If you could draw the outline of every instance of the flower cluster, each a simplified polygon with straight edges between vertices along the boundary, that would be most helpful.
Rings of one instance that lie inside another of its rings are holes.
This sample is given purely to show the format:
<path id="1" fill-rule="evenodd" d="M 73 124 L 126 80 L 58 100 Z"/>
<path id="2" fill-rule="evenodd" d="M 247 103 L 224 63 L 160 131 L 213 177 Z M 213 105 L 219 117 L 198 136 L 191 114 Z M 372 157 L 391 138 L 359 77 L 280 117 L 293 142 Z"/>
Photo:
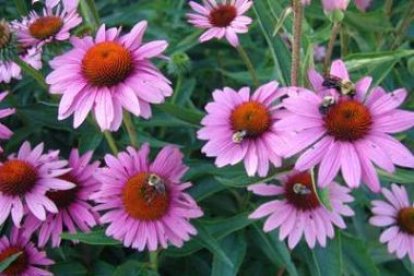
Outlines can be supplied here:
<path id="1" fill-rule="evenodd" d="M 241 164 L 248 177 L 260 176 L 260 181 L 247 187 L 248 192 L 271 199 L 258 206 L 249 216 L 250 220 L 265 218 L 263 229 L 266 233 L 277 229 L 280 241 L 286 240 L 290 249 L 295 248 L 303 238 L 310 248 L 327 245 L 327 240 L 335 237 L 335 228 L 346 229 L 346 218 L 354 215 L 351 205 L 355 198 L 350 192 L 364 184 L 374 193 L 382 193 L 387 201 L 373 200 L 371 225 L 388 228 L 380 235 L 380 242 L 388 244 L 388 250 L 401 258 L 407 255 L 414 263 L 414 208 L 404 187 L 392 184 L 390 190 L 381 186 L 378 168 L 392 175 L 397 167 L 414 168 L 414 155 L 394 135 L 411 129 L 414 125 L 414 113 L 400 108 L 408 96 L 405 88 L 387 92 L 383 87 L 371 87 L 372 79 L 369 75 L 353 82 L 343 60 L 334 60 L 328 73 L 323 75 L 312 69 L 308 72 L 309 87 L 291 86 L 283 87 L 275 80 L 257 86 L 252 93 L 248 86 L 237 89 L 226 87 L 213 91 L 196 135 L 203 144 L 201 151 L 207 158 L 213 158 L 217 168 Z M 103 165 L 93 159 L 93 151 L 82 153 L 76 148 L 71 149 L 67 160 L 56 150 L 45 151 L 43 142 L 34 147 L 26 140 L 16 152 L 4 157 L 0 165 L 0 224 L 11 223 L 10 235 L 0 238 L 0 262 L 16 254 L 20 254 L 3 272 L 7 275 L 50 275 L 43 267 L 54 263 L 38 248 L 61 246 L 64 231 L 74 235 L 79 231 L 87 233 L 96 227 L 104 228 L 106 235 L 133 249 L 155 251 L 172 245 L 180 247 L 198 232 L 190 220 L 202 217 L 204 212 L 188 191 L 193 184 L 183 179 L 189 168 L 184 164 L 184 154 L 174 145 L 165 145 L 151 161 L 150 144 L 137 146 L 131 134 L 131 145 L 126 150 L 105 155 Z M 163 55 L 169 44 L 164 40 L 143 42 L 148 23 L 141 20 L 126 33 L 119 27 L 99 26 L 95 35 L 74 36 L 70 33 L 83 22 L 77 11 L 78 0 L 46 0 L 42 14 L 34 11 L 12 24 L 0 20 L 0 83 L 22 78 L 20 64 L 26 63 L 37 69 L 42 67 L 41 54 L 51 44 L 66 43 L 70 49 L 50 60 L 51 71 L 45 79 L 49 94 L 61 95 L 58 110 L 58 120 L 64 120 L 73 115 L 73 128 L 79 128 L 91 112 L 101 132 L 118 131 L 124 121 L 127 131 L 131 132 L 130 114 L 150 120 L 152 113 L 151 104 L 163 104 L 173 93 L 170 81 L 153 62 L 152 58 L 169 59 Z M 199 38 L 200 42 L 224 38 L 243 54 L 238 34 L 247 33 L 252 19 L 245 15 L 254 3 L 250 0 L 206 0 L 201 4 L 190 0 L 189 5 L 194 11 L 187 14 L 189 23 L 206 31 Z M 325 11 L 344 10 L 350 1 L 327 1 L 322 1 Z M 0 140 L 10 139 L 13 133 L 8 127 L 0 123 Z M 189 61 L 188 55 L 175 53 L 181 64 L 187 74 Z M 14 107 L 0 110 L 1 120 L 15 113 Z M 371 1 L 355 1 L 359 8 L 365 10 Z M 9 93 L 1 92 L 0 103 Z M 31 241 L 31 237 L 36 240 L 37 248 Z"/>

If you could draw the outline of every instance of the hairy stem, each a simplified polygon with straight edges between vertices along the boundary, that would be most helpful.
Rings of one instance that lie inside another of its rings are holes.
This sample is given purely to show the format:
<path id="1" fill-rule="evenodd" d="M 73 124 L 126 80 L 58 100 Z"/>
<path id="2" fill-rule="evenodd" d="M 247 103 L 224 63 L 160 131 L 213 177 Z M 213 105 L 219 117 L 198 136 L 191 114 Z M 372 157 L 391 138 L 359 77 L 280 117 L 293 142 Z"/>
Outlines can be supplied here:
<path id="1" fill-rule="evenodd" d="M 324 62 L 324 73 L 327 74 L 329 73 L 329 70 L 334 47 L 336 39 L 341 28 L 341 24 L 337 22 L 336 21 L 333 25 L 332 31 L 331 32 L 331 36 L 329 41 L 327 50 Z"/>
<path id="2" fill-rule="evenodd" d="M 240 45 L 236 48 L 241 58 L 245 64 L 251 76 L 254 86 L 257 87 L 259 86 L 259 83 L 256 72 L 252 63 L 247 53 L 244 48 Z"/>
<path id="3" fill-rule="evenodd" d="M 297 86 L 298 82 L 300 63 L 300 54 L 301 42 L 302 20 L 302 14 L 303 8 L 300 0 L 292 0 L 292 5 L 294 17 L 293 34 L 292 54 L 291 73 L 291 86 Z"/>
<path id="4" fill-rule="evenodd" d="M 149 257 L 151 269 L 157 272 L 158 270 L 158 251 L 150 251 L 149 253 Z"/>
<path id="5" fill-rule="evenodd" d="M 117 154 L 119 152 L 116 144 L 114 139 L 112 135 L 109 131 L 104 131 L 104 136 L 113 154 Z"/>
<path id="6" fill-rule="evenodd" d="M 138 136 L 132 121 L 132 119 L 129 112 L 124 112 L 123 118 L 123 122 L 126 129 L 132 146 L 136 148 L 139 146 L 138 140 Z"/>

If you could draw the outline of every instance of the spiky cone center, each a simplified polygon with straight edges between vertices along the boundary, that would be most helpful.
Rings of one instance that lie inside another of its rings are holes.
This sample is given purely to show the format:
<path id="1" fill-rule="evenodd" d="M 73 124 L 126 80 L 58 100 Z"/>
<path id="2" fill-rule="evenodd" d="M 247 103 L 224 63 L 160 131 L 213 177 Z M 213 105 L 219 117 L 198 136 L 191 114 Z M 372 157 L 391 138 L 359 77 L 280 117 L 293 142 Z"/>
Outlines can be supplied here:
<path id="1" fill-rule="evenodd" d="M 401 209 L 398 213 L 397 217 L 397 221 L 398 225 L 402 231 L 407 233 L 411 235 L 414 235 L 414 207 L 408 207 Z"/>
<path id="2" fill-rule="evenodd" d="M 7 47 L 6 46 L 9 44 L 11 38 L 11 34 L 10 25 L 5 20 L 1 20 L 0 23 L 0 50 Z"/>
<path id="3" fill-rule="evenodd" d="M 64 23 L 62 19 L 60 17 L 56 16 L 44 16 L 39 18 L 29 25 L 29 33 L 35 38 L 40 40 L 44 40 L 48 38 L 52 37 L 58 33 L 61 29 L 62 28 Z"/>
<path id="4" fill-rule="evenodd" d="M 67 208 L 71 206 L 70 205 L 76 201 L 79 190 L 79 185 L 77 179 L 69 173 L 68 173 L 64 175 L 59 177 L 59 179 L 67 181 L 72 183 L 76 186 L 72 189 L 66 190 L 47 191 L 46 196 L 53 201 L 60 211 Z"/>
<path id="5" fill-rule="evenodd" d="M 328 134 L 332 136 L 337 140 L 351 142 L 358 140 L 366 136 L 370 131 L 372 124 L 372 117 L 368 108 L 361 103 L 355 100 L 343 100 L 331 106 L 324 119 L 326 129 Z"/>
<path id="6" fill-rule="evenodd" d="M 230 25 L 236 17 L 237 15 L 237 10 L 235 6 L 230 4 L 219 4 L 211 10 L 211 11 L 208 18 L 211 25 L 215 27 L 226 27 L 230 26 Z"/>
<path id="7" fill-rule="evenodd" d="M 157 220 L 163 217 L 166 213 L 168 209 L 170 200 L 168 189 L 163 193 L 159 192 L 155 187 L 149 185 L 150 173 L 144 172 L 140 172 L 129 179 L 124 186 L 122 196 L 124 207 L 127 213 L 132 217 L 138 220 L 149 221 Z"/>
<path id="8" fill-rule="evenodd" d="M 264 133 L 270 128 L 271 122 L 271 116 L 266 106 L 258 102 L 254 101 L 250 101 L 241 104 L 234 109 L 231 114 L 230 120 L 232 128 L 234 132 L 240 132 L 244 131 L 248 137 L 255 137 L 259 136 Z"/>
<path id="9" fill-rule="evenodd" d="M 128 49 L 116 42 L 101 42 L 90 48 L 85 55 L 82 61 L 82 70 L 83 74 L 90 83 L 98 87 L 110 87 L 119 84 L 128 77 L 134 68 L 134 64 L 132 55 Z"/>
<path id="10" fill-rule="evenodd" d="M 16 246 L 10 246 L 2 251 L 1 253 L 0 251 L 0 263 L 4 261 L 8 258 L 20 252 L 22 253 L 2 272 L 3 274 L 8 276 L 15 275 L 21 275 L 28 267 L 29 263 L 27 254 L 23 248 Z"/>
<path id="11" fill-rule="evenodd" d="M 308 172 L 299 172 L 289 177 L 284 185 L 285 196 L 288 202 L 292 205 L 297 209 L 301 210 L 306 211 L 312 210 L 320 206 L 320 203 L 317 196 L 316 192 L 313 187 L 311 174 Z"/>
<path id="12" fill-rule="evenodd" d="M 11 196 L 22 196 L 31 191 L 31 190 L 35 185 L 38 178 L 38 174 L 36 169 L 29 163 L 25 161 L 19 160 L 9 160 L 4 163 L 0 168 L 0 191 L 6 195 Z"/>

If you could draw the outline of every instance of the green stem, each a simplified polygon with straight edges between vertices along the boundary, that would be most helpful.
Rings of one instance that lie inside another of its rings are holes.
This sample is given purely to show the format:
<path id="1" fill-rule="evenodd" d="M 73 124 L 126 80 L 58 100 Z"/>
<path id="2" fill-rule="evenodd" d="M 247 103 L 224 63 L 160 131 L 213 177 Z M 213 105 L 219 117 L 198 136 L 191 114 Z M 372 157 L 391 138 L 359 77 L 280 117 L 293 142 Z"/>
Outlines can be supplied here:
<path id="1" fill-rule="evenodd" d="M 150 266 L 153 270 L 157 272 L 158 270 L 158 251 L 150 251 L 149 254 Z"/>
<path id="2" fill-rule="evenodd" d="M 252 63 L 248 55 L 244 49 L 240 44 L 237 48 L 236 46 L 236 48 L 241 58 L 245 64 L 251 76 L 254 86 L 258 87 L 259 86 L 259 82 L 257 77 L 256 72 Z"/>
<path id="3" fill-rule="evenodd" d="M 27 15 L 28 11 L 28 9 L 25 1 L 23 0 L 14 0 L 15 5 L 17 10 L 19 14 L 23 16 Z"/>
<path id="4" fill-rule="evenodd" d="M 45 79 L 42 73 L 38 71 L 29 64 L 22 60 L 21 58 L 17 57 L 14 60 L 14 62 L 18 65 L 19 65 L 22 70 L 23 71 L 28 74 L 37 81 L 40 86 L 46 90 L 48 90 L 48 85 L 46 84 Z"/>
<path id="5" fill-rule="evenodd" d="M 302 13 L 303 9 L 302 5 L 301 0 L 292 0 L 292 5 L 294 17 L 293 32 L 292 54 L 291 75 L 291 86 L 298 86 L 298 81 L 300 65 L 300 53 L 301 43 L 302 21 Z"/>
<path id="6" fill-rule="evenodd" d="M 118 149 L 116 145 L 115 141 L 112 135 L 109 131 L 104 131 L 104 136 L 113 154 L 117 154 L 118 153 Z"/>
<path id="7" fill-rule="evenodd" d="M 128 133 L 129 138 L 132 146 L 136 148 L 139 146 L 138 140 L 138 136 L 133 123 L 130 115 L 128 112 L 124 112 L 123 121 L 125 127 Z"/>

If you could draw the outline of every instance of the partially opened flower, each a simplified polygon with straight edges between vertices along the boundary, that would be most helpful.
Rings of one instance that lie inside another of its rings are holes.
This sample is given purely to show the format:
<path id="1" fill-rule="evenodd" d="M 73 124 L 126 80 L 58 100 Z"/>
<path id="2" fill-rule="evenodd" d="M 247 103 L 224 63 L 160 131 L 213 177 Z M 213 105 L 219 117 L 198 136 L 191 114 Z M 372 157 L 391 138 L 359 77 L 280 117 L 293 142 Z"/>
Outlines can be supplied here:
<path id="1" fill-rule="evenodd" d="M 0 238 L 0 262 L 4 261 L 8 258 L 20 252 L 20 254 L 6 269 L 2 271 L 2 275 L 24 276 L 34 275 L 39 276 L 54 275 L 44 268 L 55 263 L 47 257 L 45 252 L 37 249 L 28 236 L 22 234 L 17 228 L 13 228 L 11 232 L 10 238 L 4 236 Z"/>
<path id="2" fill-rule="evenodd" d="M 161 56 L 167 46 L 167 41 L 154 41 L 143 44 L 142 39 L 147 26 L 147 22 L 143 21 L 134 26 L 130 33 L 120 36 L 120 29 L 113 28 L 106 30 L 105 25 L 100 26 L 95 39 L 89 36 L 82 38 L 71 38 L 74 49 L 53 59 L 50 64 L 54 71 L 47 76 L 46 80 L 50 87 L 50 93 L 63 94 L 59 106 L 59 120 L 63 120 L 74 114 L 74 127 L 77 128 L 84 120 L 92 109 L 100 129 L 115 131 L 121 127 L 123 108 L 137 116 L 145 118 L 151 117 L 151 109 L 150 104 L 161 103 L 173 93 L 170 83 L 155 66 L 151 63 L 150 58 Z"/>
<path id="3" fill-rule="evenodd" d="M 77 3 L 73 3 L 73 0 L 64 0 L 60 1 L 56 0 L 46 1 L 46 4 L 42 14 L 39 14 L 34 11 L 31 11 L 28 16 L 23 17 L 21 21 L 13 21 L 13 28 L 18 40 L 25 48 L 30 47 L 38 47 L 50 42 L 68 40 L 70 37 L 70 31 L 81 23 L 83 19 L 77 14 L 76 7 Z"/>
<path id="4" fill-rule="evenodd" d="M 0 123 L 0 139 L 2 140 L 6 140 L 10 138 L 12 136 L 13 132 L 8 128 L 4 125 Z M 0 119 L 3 118 L 7 117 L 15 113 L 15 109 L 13 108 L 7 108 L 5 109 L 1 109 L 0 112 Z M 0 102 L 4 100 L 4 99 L 8 94 L 7 92 L 3 92 L 1 93 L 0 94 Z M 0 153 L 4 151 L 3 150 L 0 146 Z"/>
<path id="5" fill-rule="evenodd" d="M 25 220 L 23 227 L 27 236 L 38 230 L 38 246 L 43 247 L 50 240 L 53 247 L 59 247 L 61 240 L 60 236 L 63 231 L 68 231 L 75 234 L 79 228 L 82 232 L 89 232 L 91 227 L 96 226 L 98 219 L 98 214 L 92 208 L 88 201 L 92 193 L 96 192 L 100 185 L 95 178 L 94 175 L 99 165 L 99 161 L 91 163 L 92 151 L 80 156 L 78 150 L 73 149 L 68 160 L 71 171 L 57 178 L 68 181 L 76 185 L 73 189 L 49 191 L 45 195 L 54 202 L 58 209 L 58 213 L 48 213 L 44 222 L 33 215 L 29 215 Z"/>
<path id="6" fill-rule="evenodd" d="M 246 87 L 237 92 L 232 89 L 227 87 L 222 90 L 217 90 L 213 92 L 214 102 L 207 104 L 206 107 L 207 114 L 203 119 L 201 123 L 204 127 L 199 130 L 197 134 L 198 138 L 204 140 L 208 141 L 201 151 L 210 157 L 216 157 L 215 163 L 218 167 L 222 167 L 226 165 L 233 165 L 239 162 L 243 161 L 248 175 L 251 176 L 257 173 L 261 176 L 267 175 L 269 168 L 269 162 L 277 167 L 281 166 L 281 152 L 286 146 L 283 139 L 274 125 L 280 116 L 277 106 L 273 106 L 274 102 L 284 95 L 283 91 L 277 90 L 278 86 L 278 82 L 272 81 L 258 88 L 253 95 L 250 95 L 250 89 Z"/>
<path id="7" fill-rule="evenodd" d="M 49 154 L 43 154 L 43 144 L 40 144 L 33 149 L 27 141 L 21 147 L 17 155 L 12 155 L 4 162 L 0 166 L 0 224 L 3 224 L 10 214 L 15 225 L 19 227 L 26 210 L 41 220 L 46 220 L 46 211 L 57 213 L 58 210 L 55 204 L 46 196 L 46 192 L 52 190 L 64 190 L 73 188 L 75 184 L 58 178 L 71 170 L 66 167 L 67 161 L 58 161 Z"/>
<path id="8" fill-rule="evenodd" d="M 334 182 L 327 186 L 327 192 L 332 210 L 328 210 L 325 206 L 321 204 L 312 186 L 312 179 L 309 172 L 304 172 L 294 171 L 279 178 L 281 185 L 273 184 L 257 184 L 249 186 L 248 190 L 258 195 L 263 196 L 273 197 L 272 200 L 259 206 L 248 218 L 255 219 L 268 217 L 264 225 L 264 231 L 269 232 L 279 227 L 279 239 L 282 240 L 288 239 L 288 245 L 292 250 L 298 243 L 303 235 L 310 248 L 313 248 L 317 242 L 323 247 L 326 245 L 326 239 L 334 237 L 334 225 L 340 228 L 345 228 L 346 226 L 342 216 L 351 216 L 355 213 L 346 203 L 353 202 L 353 198 L 350 194 L 350 190 Z"/>
<path id="9" fill-rule="evenodd" d="M 408 255 L 412 263 L 414 263 L 414 204 L 410 203 L 406 188 L 392 184 L 391 189 L 382 188 L 382 193 L 387 201 L 377 200 L 372 201 L 372 212 L 374 216 L 371 217 L 369 221 L 374 226 L 387 228 L 382 233 L 380 237 L 380 242 L 388 244 L 388 252 L 397 254 L 397 257 L 401 259 Z"/>
<path id="10" fill-rule="evenodd" d="M 398 89 L 389 94 L 379 87 L 375 88 L 371 93 L 366 95 L 372 78 L 365 77 L 353 85 L 349 80 L 348 73 L 342 61 L 337 61 L 332 64 L 331 75 L 326 79 L 314 71 L 310 72 L 309 76 L 315 92 L 303 88 L 295 87 L 289 88 L 289 97 L 282 102 L 287 111 L 282 119 L 276 123 L 276 129 L 297 133 L 289 142 L 289 147 L 284 153 L 287 158 L 306 149 L 300 156 L 294 167 L 298 170 L 306 170 L 320 163 L 318 174 L 318 183 L 322 188 L 331 183 L 340 170 L 344 179 L 348 186 L 354 188 L 360 185 L 361 179 L 372 191 L 378 192 L 381 188 L 374 164 L 391 173 L 395 170 L 395 165 L 414 168 L 414 156 L 402 143 L 390 135 L 407 130 L 414 125 L 414 113 L 398 109 L 408 95 L 404 89 Z"/>
<path id="11" fill-rule="evenodd" d="M 251 7 L 253 5 L 253 1 L 249 0 L 226 0 L 217 2 L 216 0 L 203 1 L 204 6 L 192 1 L 188 2 L 196 13 L 187 13 L 188 21 L 198 28 L 207 29 L 199 39 L 201 43 L 215 38 L 222 39 L 224 36 L 232 46 L 237 47 L 239 44 L 238 33 L 248 33 L 248 27 L 251 23 L 252 19 L 244 15 Z"/>
<path id="12" fill-rule="evenodd" d="M 322 0 L 323 9 L 328 12 L 331 12 L 337 10 L 346 10 L 350 0 Z"/>
<path id="13" fill-rule="evenodd" d="M 42 67 L 41 58 L 41 49 L 33 48 L 28 48 L 22 47 L 13 39 L 13 35 L 9 23 L 4 20 L 0 20 L 0 83 L 9 83 L 13 79 L 21 79 L 21 68 L 12 60 L 17 56 L 30 65 L 36 69 L 40 69 Z"/>
<path id="14" fill-rule="evenodd" d="M 141 251 L 146 248 L 151 251 L 168 247 L 168 242 L 180 248 L 189 238 L 197 233 L 196 229 L 190 224 L 189 220 L 203 215 L 202 211 L 192 197 L 183 191 L 191 186 L 190 182 L 182 183 L 181 179 L 188 168 L 182 162 L 183 156 L 178 149 L 172 146 L 163 147 L 151 164 L 148 159 L 150 147 L 146 143 L 138 151 L 129 146 L 126 152 L 122 152 L 116 157 L 108 154 L 105 158 L 107 166 L 96 176 L 102 184 L 101 188 L 93 197 L 98 204 L 96 210 L 106 211 L 101 217 L 101 223 L 109 223 L 106 234 L 118 240 L 122 241 L 125 246 L 135 248 Z"/>

